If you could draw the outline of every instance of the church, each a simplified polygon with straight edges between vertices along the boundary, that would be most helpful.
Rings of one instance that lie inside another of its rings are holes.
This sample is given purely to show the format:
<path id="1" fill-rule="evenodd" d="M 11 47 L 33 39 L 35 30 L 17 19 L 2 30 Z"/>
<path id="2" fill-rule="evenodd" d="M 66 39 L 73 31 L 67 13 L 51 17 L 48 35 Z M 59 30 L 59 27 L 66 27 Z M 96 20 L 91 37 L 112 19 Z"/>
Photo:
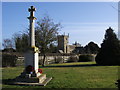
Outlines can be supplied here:
<path id="1" fill-rule="evenodd" d="M 69 53 L 78 52 L 79 53 L 78 47 L 79 48 L 82 46 L 80 44 L 76 42 L 72 45 L 67 44 L 69 43 L 69 34 L 67 35 L 63 34 L 65 35 L 58 35 L 58 45 L 57 49 L 58 47 L 58 52 L 61 53 Z"/>

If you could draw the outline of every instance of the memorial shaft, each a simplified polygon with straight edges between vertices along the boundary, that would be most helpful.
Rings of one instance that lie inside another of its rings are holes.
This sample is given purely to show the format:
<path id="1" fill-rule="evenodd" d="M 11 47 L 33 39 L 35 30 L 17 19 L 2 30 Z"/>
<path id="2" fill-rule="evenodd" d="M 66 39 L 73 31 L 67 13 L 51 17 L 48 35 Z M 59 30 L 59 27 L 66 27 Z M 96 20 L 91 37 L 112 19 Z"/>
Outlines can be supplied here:
<path id="1" fill-rule="evenodd" d="M 36 49 L 38 48 L 36 47 L 35 46 L 35 33 L 34 26 L 34 22 L 36 19 L 34 16 L 34 11 L 36 11 L 34 7 L 32 6 L 27 10 L 30 12 L 30 16 L 28 18 L 30 23 L 29 28 L 29 46 L 30 48 L 26 54 L 25 57 L 26 61 L 25 59 L 25 67 L 29 66 L 29 65 L 33 67 L 36 73 L 37 71 L 38 73 L 38 53 L 39 53 Z"/>
<path id="2" fill-rule="evenodd" d="M 29 45 L 30 47 L 34 47 L 35 45 L 35 35 L 34 24 L 34 20 L 36 20 L 35 16 L 34 18 L 34 13 L 35 9 L 32 5 L 31 8 L 28 9 L 29 13 L 30 11 L 30 16 L 28 18 L 30 23 L 29 30 L 30 28 L 29 35 L 30 33 L 29 37 L 30 35 Z"/>

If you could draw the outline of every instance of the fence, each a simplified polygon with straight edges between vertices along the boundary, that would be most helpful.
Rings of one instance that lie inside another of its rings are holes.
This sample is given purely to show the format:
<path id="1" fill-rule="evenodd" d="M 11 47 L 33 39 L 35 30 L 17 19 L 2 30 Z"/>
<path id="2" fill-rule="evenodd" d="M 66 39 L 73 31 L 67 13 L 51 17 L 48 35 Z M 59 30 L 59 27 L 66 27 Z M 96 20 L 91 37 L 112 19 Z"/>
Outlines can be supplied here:
<path id="1" fill-rule="evenodd" d="M 79 56 L 82 54 L 77 55 L 79 54 L 64 54 L 52 53 L 50 54 L 46 54 L 45 57 L 46 56 L 45 60 L 45 64 L 61 63 L 72 62 L 80 61 L 79 60 Z M 12 53 L 14 54 L 3 53 L 2 56 L 2 65 L 3 67 L 10 66 L 20 66 L 24 65 L 24 58 L 23 54 L 18 54 Z M 39 55 L 39 64 L 43 64 L 42 63 L 44 57 L 44 55 L 40 54 Z M 92 58 L 94 59 L 96 55 L 92 54 L 94 55 L 90 54 L 94 57 Z"/>
<path id="2" fill-rule="evenodd" d="M 68 62 L 71 56 L 46 56 L 45 60 L 46 62 L 45 61 L 46 64 L 59 63 L 63 63 Z M 44 57 L 45 56 L 39 56 L 39 60 L 40 64 L 41 64 Z"/>
<path id="3" fill-rule="evenodd" d="M 19 56 L 18 58 L 17 56 L 16 66 L 20 66 L 24 65 L 24 57 L 23 56 Z"/>

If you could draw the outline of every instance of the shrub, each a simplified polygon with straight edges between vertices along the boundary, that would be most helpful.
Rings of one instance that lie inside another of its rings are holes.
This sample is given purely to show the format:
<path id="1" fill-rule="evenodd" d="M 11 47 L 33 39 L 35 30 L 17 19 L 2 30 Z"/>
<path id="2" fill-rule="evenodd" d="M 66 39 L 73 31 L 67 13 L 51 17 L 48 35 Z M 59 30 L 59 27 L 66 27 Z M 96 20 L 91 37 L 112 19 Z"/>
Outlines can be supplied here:
<path id="1" fill-rule="evenodd" d="M 12 66 L 12 67 L 16 66 L 17 56 L 16 55 L 4 54 L 2 56 L 2 66 L 5 67 Z"/>
<path id="2" fill-rule="evenodd" d="M 95 57 L 92 55 L 80 55 L 79 58 L 79 62 L 85 62 L 94 61 Z"/>

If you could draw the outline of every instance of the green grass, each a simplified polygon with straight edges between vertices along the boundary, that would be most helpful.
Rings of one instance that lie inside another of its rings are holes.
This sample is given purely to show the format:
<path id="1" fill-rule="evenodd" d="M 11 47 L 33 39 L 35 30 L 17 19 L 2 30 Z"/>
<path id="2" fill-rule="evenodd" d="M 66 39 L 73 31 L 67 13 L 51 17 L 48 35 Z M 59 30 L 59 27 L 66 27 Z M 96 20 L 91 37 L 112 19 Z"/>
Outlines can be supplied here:
<path id="1" fill-rule="evenodd" d="M 53 78 L 47 85 L 43 87 L 44 86 L 23 86 L 11 85 L 7 85 L 3 84 L 3 88 L 35 88 L 116 88 L 115 83 L 118 78 L 118 66 L 97 66 L 96 67 L 95 62 L 79 62 L 75 63 L 70 63 L 56 64 L 52 64 L 45 67 L 40 67 L 43 69 L 43 73 L 47 74 L 47 77 L 53 77 Z M 11 79 L 16 77 L 17 76 L 22 72 L 24 68 L 22 67 L 11 67 L 9 68 L 3 68 L 2 71 L 3 76 L 2 77 L 3 80 L 7 79 Z"/>

